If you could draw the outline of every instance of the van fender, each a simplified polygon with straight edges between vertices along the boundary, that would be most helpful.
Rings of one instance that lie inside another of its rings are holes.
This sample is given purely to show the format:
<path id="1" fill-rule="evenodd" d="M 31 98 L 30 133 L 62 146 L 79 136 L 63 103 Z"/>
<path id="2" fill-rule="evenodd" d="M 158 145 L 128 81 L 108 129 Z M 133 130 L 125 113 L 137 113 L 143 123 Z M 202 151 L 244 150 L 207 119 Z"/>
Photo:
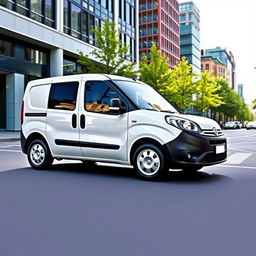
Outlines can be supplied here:
<path id="1" fill-rule="evenodd" d="M 177 137 L 178 137 L 181 132 L 181 130 L 175 129 L 169 128 L 171 129 L 167 129 L 163 127 L 157 125 L 151 124 L 138 124 L 131 126 L 128 132 L 128 159 L 131 160 L 130 158 L 132 150 L 134 144 L 141 140 L 145 139 L 154 141 L 159 144 L 163 146 L 165 144 L 173 140 Z"/>

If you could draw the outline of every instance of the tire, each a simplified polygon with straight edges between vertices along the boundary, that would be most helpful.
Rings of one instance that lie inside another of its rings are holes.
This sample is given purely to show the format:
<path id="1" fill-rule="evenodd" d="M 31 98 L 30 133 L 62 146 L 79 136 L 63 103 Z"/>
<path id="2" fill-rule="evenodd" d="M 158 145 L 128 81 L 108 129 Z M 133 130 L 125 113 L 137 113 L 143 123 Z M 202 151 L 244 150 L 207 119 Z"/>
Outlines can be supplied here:
<path id="1" fill-rule="evenodd" d="M 50 151 L 48 147 L 44 141 L 39 139 L 35 139 L 37 140 L 32 141 L 30 145 L 29 146 L 27 155 L 28 159 L 29 162 L 32 168 L 37 169 L 46 169 L 50 168 L 53 162 L 53 159 L 51 155 Z"/>
<path id="2" fill-rule="evenodd" d="M 153 144 L 145 144 L 140 146 L 136 149 L 136 150 L 133 156 L 133 165 L 139 176 L 141 178 L 145 180 L 157 180 L 164 177 L 164 174 L 167 174 L 168 169 L 164 155 L 161 149 L 157 146 Z"/>

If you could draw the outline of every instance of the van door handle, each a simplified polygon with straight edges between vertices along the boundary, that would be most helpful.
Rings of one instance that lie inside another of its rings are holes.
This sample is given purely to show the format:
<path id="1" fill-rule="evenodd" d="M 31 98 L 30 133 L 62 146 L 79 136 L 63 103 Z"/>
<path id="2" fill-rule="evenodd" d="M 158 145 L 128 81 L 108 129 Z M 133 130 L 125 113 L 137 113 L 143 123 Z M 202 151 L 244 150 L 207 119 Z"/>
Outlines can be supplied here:
<path id="1" fill-rule="evenodd" d="M 77 128 L 77 116 L 78 115 L 74 114 L 72 116 L 72 128 Z"/>
<path id="2" fill-rule="evenodd" d="M 84 129 L 85 127 L 85 115 L 82 114 L 80 117 L 80 125 L 81 129 Z"/>

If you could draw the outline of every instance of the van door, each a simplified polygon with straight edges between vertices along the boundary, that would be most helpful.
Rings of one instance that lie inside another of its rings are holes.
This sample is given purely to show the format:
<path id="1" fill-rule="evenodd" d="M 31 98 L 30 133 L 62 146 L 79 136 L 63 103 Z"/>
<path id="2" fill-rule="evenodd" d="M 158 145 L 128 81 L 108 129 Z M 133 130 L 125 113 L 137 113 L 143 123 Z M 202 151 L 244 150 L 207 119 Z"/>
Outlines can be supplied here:
<path id="1" fill-rule="evenodd" d="M 80 105 L 80 141 L 81 147 L 84 157 L 93 158 L 96 160 L 125 161 L 127 160 L 127 131 L 128 113 L 112 113 L 109 109 L 111 99 L 116 98 L 122 99 L 121 98 L 118 93 L 105 81 L 83 81 L 81 88 L 81 100 L 83 97 L 83 104 Z M 121 104 L 125 104 L 123 100 Z"/>
<path id="2" fill-rule="evenodd" d="M 53 155 L 62 156 L 68 158 L 81 158 L 82 154 L 79 142 L 78 114 L 78 101 L 79 97 L 78 92 L 80 81 L 76 80 L 65 80 L 63 83 L 63 77 L 58 80 L 55 79 L 51 86 L 49 97 L 47 113 L 47 125 L 46 132 L 47 136 Z"/>

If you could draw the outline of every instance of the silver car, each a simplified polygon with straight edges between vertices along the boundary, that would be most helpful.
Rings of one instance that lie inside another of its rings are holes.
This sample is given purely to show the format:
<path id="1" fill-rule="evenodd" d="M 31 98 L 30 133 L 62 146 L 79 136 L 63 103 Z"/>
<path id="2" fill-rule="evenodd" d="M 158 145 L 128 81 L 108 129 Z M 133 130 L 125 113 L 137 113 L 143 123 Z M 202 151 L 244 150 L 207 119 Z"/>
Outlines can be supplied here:
<path id="1" fill-rule="evenodd" d="M 256 121 L 249 121 L 246 126 L 247 131 L 248 130 L 252 129 L 256 129 Z"/>
<path id="2" fill-rule="evenodd" d="M 237 121 L 229 121 L 225 123 L 224 128 L 227 129 L 241 129 L 242 127 L 242 126 L 241 122 Z"/>

